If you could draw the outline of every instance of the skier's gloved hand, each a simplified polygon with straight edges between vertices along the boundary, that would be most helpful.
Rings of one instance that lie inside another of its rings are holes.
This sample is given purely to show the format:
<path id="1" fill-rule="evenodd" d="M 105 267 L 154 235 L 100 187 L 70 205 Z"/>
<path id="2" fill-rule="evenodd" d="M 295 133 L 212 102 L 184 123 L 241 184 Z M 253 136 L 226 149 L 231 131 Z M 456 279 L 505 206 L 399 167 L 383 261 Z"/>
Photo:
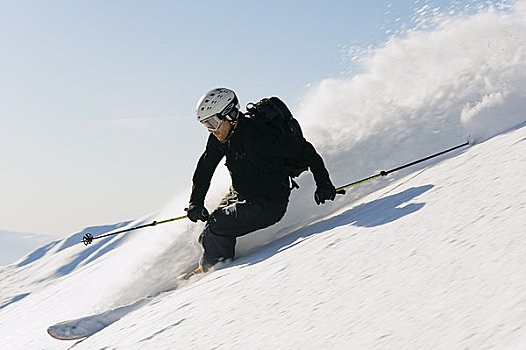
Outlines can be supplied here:
<path id="1" fill-rule="evenodd" d="M 334 201 L 336 194 L 336 190 L 330 180 L 328 180 L 328 181 L 321 184 L 318 184 L 314 196 L 315 201 L 317 205 L 326 203 L 324 202 L 328 200 Z"/>
<path id="2" fill-rule="evenodd" d="M 188 208 L 184 208 L 187 213 L 188 218 L 193 222 L 197 222 L 199 220 L 205 222 L 208 220 L 209 214 L 207 209 L 202 205 L 190 204 Z"/>

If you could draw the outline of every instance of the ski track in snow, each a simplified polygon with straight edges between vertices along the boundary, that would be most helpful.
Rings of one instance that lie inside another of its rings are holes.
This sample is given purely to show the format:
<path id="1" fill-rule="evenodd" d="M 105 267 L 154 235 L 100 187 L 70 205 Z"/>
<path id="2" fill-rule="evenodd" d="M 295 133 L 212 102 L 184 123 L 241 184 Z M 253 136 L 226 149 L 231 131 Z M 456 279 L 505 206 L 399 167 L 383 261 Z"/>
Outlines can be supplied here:
<path id="1" fill-rule="evenodd" d="M 237 250 L 239 259 L 209 274 L 191 279 L 188 284 L 178 285 L 174 278 L 189 268 L 199 258 L 200 248 L 195 241 L 203 225 L 182 221 L 102 239 L 87 247 L 77 243 L 85 232 L 97 234 L 170 217 L 185 205 L 186 194 L 159 212 L 132 222 L 89 228 L 59 242 L 50 243 L 9 266 L 0 266 L 0 349 L 174 349 L 358 348 L 363 349 L 524 349 L 526 345 L 526 154 L 526 35 L 526 1 L 521 0 L 506 13 L 490 9 L 471 15 L 442 19 L 433 30 L 412 32 L 394 37 L 362 60 L 365 72 L 348 79 L 327 79 L 312 90 L 297 113 L 309 139 L 321 150 L 337 185 L 377 173 L 463 142 L 468 133 L 477 144 L 355 188 L 328 205 L 316 208 L 312 199 L 312 179 L 308 176 L 300 177 L 301 190 L 293 193 L 287 215 L 279 224 L 240 239 Z M 107 321 L 94 335 L 81 341 L 63 342 L 50 338 L 45 331 L 51 324 L 92 315 L 94 321 Z M 224 192 L 228 180 L 224 172 L 215 177 L 207 203 L 211 208 Z M 157 294 L 143 305 L 139 300 Z"/>

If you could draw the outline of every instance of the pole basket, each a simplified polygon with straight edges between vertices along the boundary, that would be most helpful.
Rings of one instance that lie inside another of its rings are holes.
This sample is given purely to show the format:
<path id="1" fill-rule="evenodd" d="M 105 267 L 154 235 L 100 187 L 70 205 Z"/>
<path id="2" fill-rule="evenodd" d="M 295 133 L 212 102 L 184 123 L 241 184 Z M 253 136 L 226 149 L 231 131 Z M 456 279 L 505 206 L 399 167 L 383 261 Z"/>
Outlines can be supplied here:
<path id="1" fill-rule="evenodd" d="M 92 243 L 94 238 L 92 234 L 90 233 L 86 233 L 83 237 L 82 241 L 86 246 Z"/>

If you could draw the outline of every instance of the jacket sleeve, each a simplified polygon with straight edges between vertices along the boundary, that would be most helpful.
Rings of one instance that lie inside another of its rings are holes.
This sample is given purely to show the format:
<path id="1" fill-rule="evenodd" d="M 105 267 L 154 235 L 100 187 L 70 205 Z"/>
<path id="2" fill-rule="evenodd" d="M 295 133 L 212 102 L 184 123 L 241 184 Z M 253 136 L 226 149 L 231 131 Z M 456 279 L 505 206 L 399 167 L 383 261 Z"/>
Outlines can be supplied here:
<path id="1" fill-rule="evenodd" d="M 329 183 L 331 183 L 329 174 L 320 155 L 317 152 L 312 144 L 303 138 L 301 139 L 285 135 L 267 126 L 260 126 L 256 131 L 251 134 L 255 150 L 263 156 L 290 158 L 298 159 L 308 164 L 313 175 L 317 186 Z"/>
<path id="2" fill-rule="evenodd" d="M 206 194 L 210 186 L 211 179 L 219 162 L 223 158 L 224 154 L 218 147 L 219 143 L 212 134 L 210 134 L 205 151 L 201 156 L 197 164 L 193 177 L 192 192 L 190 198 L 190 204 L 203 205 Z"/>

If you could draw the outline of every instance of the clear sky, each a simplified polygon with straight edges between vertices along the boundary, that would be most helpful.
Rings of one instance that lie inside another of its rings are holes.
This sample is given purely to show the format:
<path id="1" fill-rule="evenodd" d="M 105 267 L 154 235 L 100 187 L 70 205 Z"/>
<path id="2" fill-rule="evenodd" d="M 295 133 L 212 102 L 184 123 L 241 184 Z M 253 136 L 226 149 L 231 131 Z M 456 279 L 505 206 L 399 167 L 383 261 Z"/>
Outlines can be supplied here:
<path id="1" fill-rule="evenodd" d="M 227 1 L 111 1 L 22 0 L 0 2 L 0 229 L 63 236 L 91 225 L 108 224 L 137 218 L 159 209 L 177 194 L 191 187 L 191 176 L 198 158 L 204 147 L 208 132 L 194 120 L 194 107 L 202 93 L 215 86 L 227 86 L 236 90 L 243 105 L 269 95 L 280 95 L 293 109 L 310 87 L 325 78 L 347 76 L 350 66 L 349 47 L 378 45 L 407 21 L 416 9 L 426 5 L 447 6 L 451 1 L 398 0 L 394 1 Z"/>

